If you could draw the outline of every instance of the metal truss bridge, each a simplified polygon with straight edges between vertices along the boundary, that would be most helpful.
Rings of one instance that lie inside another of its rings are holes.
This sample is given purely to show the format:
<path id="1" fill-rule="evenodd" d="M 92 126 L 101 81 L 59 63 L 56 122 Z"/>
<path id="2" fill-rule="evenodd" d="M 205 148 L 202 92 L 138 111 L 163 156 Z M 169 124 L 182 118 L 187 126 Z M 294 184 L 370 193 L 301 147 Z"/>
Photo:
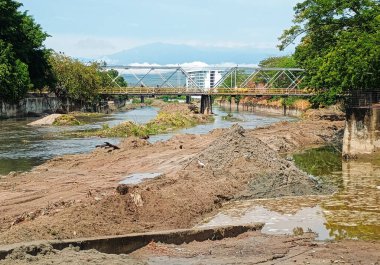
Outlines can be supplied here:
<path id="1" fill-rule="evenodd" d="M 107 66 L 102 68 L 106 71 L 113 69 L 118 71 L 119 76 L 123 76 L 128 83 L 128 87 L 122 87 L 118 85 L 115 78 L 110 77 L 114 86 L 106 88 L 100 90 L 99 93 L 107 95 L 186 95 L 190 96 L 203 95 L 237 95 L 254 96 L 271 95 L 286 96 L 290 95 L 303 96 L 310 96 L 312 92 L 299 88 L 304 76 L 304 70 L 296 68 L 269 68 L 247 67 L 195 67 L 173 66 Z"/>

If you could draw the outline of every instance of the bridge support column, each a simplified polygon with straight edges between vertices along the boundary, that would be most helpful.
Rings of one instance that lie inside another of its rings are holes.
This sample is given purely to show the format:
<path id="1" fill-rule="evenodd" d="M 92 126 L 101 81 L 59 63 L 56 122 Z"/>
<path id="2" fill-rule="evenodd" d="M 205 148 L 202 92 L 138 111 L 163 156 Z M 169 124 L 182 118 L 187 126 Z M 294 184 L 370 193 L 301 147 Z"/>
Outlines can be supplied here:
<path id="1" fill-rule="evenodd" d="M 346 159 L 359 157 L 359 155 L 372 154 L 380 151 L 380 109 L 372 108 L 351 108 L 346 110 L 346 124 L 344 133 L 342 154 Z"/>
<path id="2" fill-rule="evenodd" d="M 145 97 L 144 96 L 140 96 L 141 103 L 145 103 L 144 102 Z"/>
<path id="3" fill-rule="evenodd" d="M 186 96 L 186 104 L 190 104 L 191 102 L 191 96 Z"/>
<path id="4" fill-rule="evenodd" d="M 205 114 L 212 114 L 212 100 L 211 96 L 207 95 L 202 95 L 201 98 L 201 102 L 200 113 Z"/>

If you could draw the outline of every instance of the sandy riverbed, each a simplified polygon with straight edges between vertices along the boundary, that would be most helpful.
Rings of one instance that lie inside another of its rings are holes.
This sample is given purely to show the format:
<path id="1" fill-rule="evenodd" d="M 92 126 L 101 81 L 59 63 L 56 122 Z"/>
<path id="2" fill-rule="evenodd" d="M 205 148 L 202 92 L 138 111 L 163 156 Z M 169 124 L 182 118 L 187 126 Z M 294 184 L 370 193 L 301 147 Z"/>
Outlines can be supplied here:
<path id="1" fill-rule="evenodd" d="M 68 238 L 83 236 L 118 234 L 149 230 L 191 227 L 207 213 L 217 210 L 222 202 L 233 199 L 330 193 L 331 189 L 317 189 L 312 181 L 295 167 L 293 163 L 280 157 L 279 152 L 290 151 L 313 145 L 323 144 L 332 139 L 343 126 L 341 121 L 312 120 L 297 122 L 283 122 L 264 128 L 244 132 L 239 126 L 229 130 L 217 130 L 206 135 L 179 135 L 168 141 L 151 144 L 144 140 L 129 138 L 120 145 L 121 149 L 113 151 L 98 149 L 89 154 L 67 156 L 54 159 L 27 173 L 9 175 L 0 180 L 0 217 L 2 221 L 0 226 L 1 244 L 39 239 Z M 164 175 L 132 187 L 126 196 L 118 194 L 115 189 L 120 181 L 130 174 L 139 172 L 158 172 Z M 198 160 L 205 165 L 204 169 L 199 167 Z"/>
<path id="2" fill-rule="evenodd" d="M 126 139 L 120 146 L 120 150 L 111 151 L 100 148 L 89 154 L 67 156 L 54 159 L 26 173 L 9 175 L 0 179 L 0 244 L 29 241 L 39 239 L 54 239 L 123 234 L 135 232 L 192 227 L 210 213 L 217 212 L 223 202 L 249 198 L 267 198 L 294 195 L 331 194 L 335 188 L 317 185 L 304 173 L 298 170 L 292 162 L 283 158 L 280 153 L 293 151 L 333 141 L 342 130 L 345 122 L 314 119 L 295 122 L 282 122 L 263 128 L 246 131 L 238 126 L 228 129 L 216 130 L 206 135 L 179 135 L 168 141 L 151 144 L 144 140 L 133 138 Z M 232 241 L 238 244 L 230 249 L 245 253 L 241 262 L 246 262 L 250 254 L 261 263 L 261 257 L 269 262 L 275 260 L 276 250 L 284 247 L 285 254 L 281 258 L 288 257 L 288 262 L 292 261 L 293 254 L 300 250 L 308 251 L 301 255 L 306 263 L 313 256 L 317 262 L 324 264 L 319 256 L 310 253 L 324 252 L 324 248 L 332 248 L 337 251 L 325 260 L 340 260 L 339 255 L 350 252 L 364 253 L 358 246 L 369 248 L 374 255 L 379 249 L 379 243 L 354 243 L 350 241 L 320 246 L 308 238 L 296 239 L 285 236 L 269 236 L 260 234 L 248 235 L 235 240 L 230 238 L 224 243 L 208 243 L 219 245 L 211 246 L 221 250 Z M 128 175 L 139 172 L 162 173 L 160 177 L 127 187 L 121 194 L 116 191 L 119 182 Z M 158 255 L 142 250 L 131 256 L 143 262 L 153 259 L 166 261 L 168 255 Z M 189 250 L 193 256 L 205 255 L 206 243 L 200 243 Z M 267 247 L 259 251 L 243 247 L 242 245 L 260 242 Z M 114 260 L 115 265 L 126 256 L 113 257 L 99 253 L 100 262 L 105 259 Z M 226 263 L 229 257 L 215 252 L 208 257 L 225 258 Z M 53 254 L 69 257 L 74 250 Z M 188 257 L 177 253 L 171 261 Z M 155 248 L 170 249 L 170 246 L 153 246 Z M 360 254 L 357 259 L 366 260 Z M 291 244 L 287 248 L 287 242 L 297 242 Z M 377 260 L 375 254 L 371 260 Z"/>

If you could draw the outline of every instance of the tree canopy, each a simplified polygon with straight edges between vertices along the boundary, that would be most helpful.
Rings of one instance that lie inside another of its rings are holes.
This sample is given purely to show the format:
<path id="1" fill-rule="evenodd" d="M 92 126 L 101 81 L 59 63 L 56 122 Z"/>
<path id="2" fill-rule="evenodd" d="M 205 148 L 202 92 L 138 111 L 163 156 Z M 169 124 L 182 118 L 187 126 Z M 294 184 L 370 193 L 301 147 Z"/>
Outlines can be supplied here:
<path id="1" fill-rule="evenodd" d="M 56 84 L 49 89 L 61 98 L 68 98 L 76 101 L 91 102 L 98 97 L 98 91 L 100 88 L 113 87 L 117 85 L 123 87 L 127 86 L 127 82 L 124 79 L 116 70 L 102 71 L 99 64 L 95 62 L 86 64 L 63 54 L 53 53 L 49 58 L 49 62 L 52 67 Z"/>
<path id="2" fill-rule="evenodd" d="M 0 33 L 2 64 L 0 75 L 5 77 L 6 75 L 7 80 L 3 80 L 0 88 L 2 92 L 1 95 L 3 100 L 13 102 L 23 98 L 30 84 L 35 88 L 41 88 L 54 82 L 53 76 L 48 62 L 48 58 L 50 51 L 44 47 L 43 43 L 48 36 L 27 12 L 22 12 L 18 10 L 22 4 L 12 0 L 0 0 Z M 15 76 L 23 76 L 22 80 L 17 84 L 13 83 Z M 26 70 L 27 76 L 24 75 Z"/>
<path id="3" fill-rule="evenodd" d="M 301 35 L 301 40 L 295 51 L 294 57 L 299 65 L 306 70 L 306 77 L 303 84 L 322 93 L 320 99 L 331 103 L 339 94 L 359 90 L 371 90 L 380 88 L 380 2 L 375 0 L 306 0 L 294 6 L 295 14 L 294 25 L 285 31 L 280 38 L 281 43 L 279 47 L 283 49 Z"/>
<path id="4" fill-rule="evenodd" d="M 56 81 L 56 85 L 52 86 L 51 89 L 58 97 L 71 99 L 81 101 L 91 101 L 97 96 L 101 81 L 99 74 L 98 64 L 94 63 L 86 65 L 79 61 L 71 58 L 62 54 L 55 53 L 50 56 L 50 63 L 54 72 Z"/>
<path id="5" fill-rule="evenodd" d="M 270 57 L 260 61 L 258 66 L 264 68 L 297 68 L 297 66 L 298 66 L 296 61 L 292 55 L 287 55 L 289 56 Z"/>
<path id="6" fill-rule="evenodd" d="M 30 84 L 30 80 L 28 71 L 28 67 L 26 64 L 15 58 L 15 56 L 12 50 L 12 46 L 10 44 L 6 44 L 4 41 L 0 40 L 0 98 L 12 103 L 16 102 L 25 95 Z"/>

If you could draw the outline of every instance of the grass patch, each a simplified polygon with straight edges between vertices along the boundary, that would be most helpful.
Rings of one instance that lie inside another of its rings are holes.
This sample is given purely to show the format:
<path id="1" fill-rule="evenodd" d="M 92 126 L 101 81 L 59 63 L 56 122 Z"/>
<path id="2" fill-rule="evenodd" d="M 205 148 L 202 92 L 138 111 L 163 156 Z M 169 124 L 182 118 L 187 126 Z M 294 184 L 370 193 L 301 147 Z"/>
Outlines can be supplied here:
<path id="1" fill-rule="evenodd" d="M 76 133 L 76 135 L 83 136 L 115 137 L 127 137 L 129 136 L 144 137 L 157 134 L 164 133 L 178 129 L 191 127 L 198 124 L 211 122 L 215 119 L 211 116 L 200 114 L 196 114 L 191 111 L 186 104 L 171 104 L 166 106 L 158 113 L 157 117 L 146 124 L 142 125 L 129 121 L 120 124 L 111 128 L 107 125 L 104 125 L 101 129 L 93 131 L 88 131 Z"/>
<path id="2" fill-rule="evenodd" d="M 82 125 L 82 123 L 78 120 L 77 120 L 75 116 L 71 114 L 64 114 L 57 118 L 53 123 L 54 126 L 75 126 Z"/>

